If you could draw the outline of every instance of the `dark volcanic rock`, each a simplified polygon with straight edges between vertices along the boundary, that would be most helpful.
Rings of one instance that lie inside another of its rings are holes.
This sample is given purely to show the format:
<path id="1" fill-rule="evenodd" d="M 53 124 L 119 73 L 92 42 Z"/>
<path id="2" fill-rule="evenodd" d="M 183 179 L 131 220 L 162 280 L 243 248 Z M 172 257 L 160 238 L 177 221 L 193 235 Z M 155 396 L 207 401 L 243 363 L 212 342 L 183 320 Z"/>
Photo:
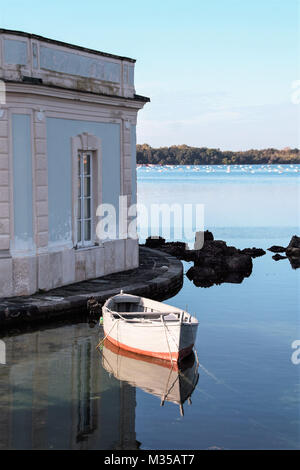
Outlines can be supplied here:
<path id="1" fill-rule="evenodd" d="M 185 252 L 188 251 L 186 247 L 187 247 L 187 244 L 183 242 L 168 242 L 163 245 L 162 245 L 160 249 L 178 258 L 183 259 L 184 259 L 185 255 Z"/>
<path id="2" fill-rule="evenodd" d="M 219 282 L 219 278 L 213 268 L 205 267 L 200 268 L 195 266 L 190 268 L 186 274 L 189 280 L 193 281 L 196 286 L 199 287 L 210 287 Z"/>
<path id="3" fill-rule="evenodd" d="M 214 240 L 214 236 L 213 236 L 212 232 L 211 232 L 207 230 L 204 233 L 204 241 L 212 241 Z"/>
<path id="4" fill-rule="evenodd" d="M 300 257 L 300 237 L 296 236 L 293 236 L 286 250 L 287 257 L 288 256 L 293 258 L 297 257 Z"/>
<path id="5" fill-rule="evenodd" d="M 271 257 L 276 261 L 278 261 L 283 259 L 287 259 L 287 257 L 285 256 L 283 256 L 277 253 L 278 254 L 276 254 L 273 256 Z"/>
<path id="6" fill-rule="evenodd" d="M 241 283 L 245 277 L 248 277 L 252 271 L 252 260 L 250 256 L 241 254 L 238 254 L 232 257 L 228 257 L 224 259 L 210 258 L 210 260 L 204 258 L 202 265 L 196 265 L 190 268 L 187 273 L 187 277 L 194 282 L 195 285 L 199 287 L 208 287 L 226 282 L 233 283 Z"/>
<path id="7" fill-rule="evenodd" d="M 182 242 L 165 242 L 165 240 L 160 238 L 148 238 L 146 242 L 146 246 L 153 247 L 168 253 L 184 261 L 194 261 L 194 266 L 189 269 L 187 273 L 187 277 L 194 282 L 195 286 L 207 287 L 225 282 L 237 283 L 241 283 L 245 277 L 250 276 L 253 267 L 252 258 L 264 255 L 265 251 L 260 248 L 248 248 L 241 250 L 233 246 L 227 246 L 226 242 L 221 240 L 214 240 L 214 236 L 210 231 L 204 232 L 197 232 L 196 237 L 195 248 L 203 242 L 203 246 L 199 249 L 190 250 L 186 244 Z"/>
<path id="8" fill-rule="evenodd" d="M 207 251 L 199 250 L 193 266 L 189 270 L 187 273 L 187 277 L 194 282 L 195 285 L 201 287 L 209 287 L 215 284 L 220 284 L 224 282 L 237 283 L 241 283 L 245 277 L 248 277 L 252 271 L 252 261 L 251 256 L 242 253 L 233 247 L 229 247 L 219 244 L 213 249 L 211 245 L 209 247 L 205 244 Z M 230 256 L 225 248 L 229 248 Z"/>
<path id="9" fill-rule="evenodd" d="M 291 266 L 293 269 L 297 269 L 300 268 L 300 258 L 289 258 L 288 256 L 289 263 L 290 261 Z"/>
<path id="10" fill-rule="evenodd" d="M 291 265 L 293 269 L 298 269 L 300 266 L 300 237 L 294 235 L 291 239 L 289 243 L 288 247 L 285 248 L 281 246 L 276 246 L 276 245 L 269 248 L 268 250 L 275 253 L 281 253 L 285 252 L 286 256 L 282 256 L 277 254 L 271 257 L 276 261 L 283 259 L 288 258 Z"/>
<path id="11" fill-rule="evenodd" d="M 145 246 L 149 248 L 159 248 L 163 245 L 165 244 L 165 239 L 159 236 L 160 237 L 149 237 L 146 239 Z"/>
<path id="12" fill-rule="evenodd" d="M 292 247 L 288 247 L 286 251 L 286 255 L 290 258 L 300 258 L 300 248 Z"/>
<path id="13" fill-rule="evenodd" d="M 291 240 L 287 248 L 300 248 L 300 237 L 299 237 L 295 235 L 294 235 Z"/>
<path id="14" fill-rule="evenodd" d="M 273 246 L 269 248 L 268 247 L 268 251 L 270 251 L 274 253 L 281 253 L 286 251 L 286 248 L 281 246 L 277 246 L 275 245 Z"/>
<path id="15" fill-rule="evenodd" d="M 298 269 L 300 266 L 300 237 L 294 235 L 291 240 L 286 250 L 286 254 L 288 258 L 293 269 Z"/>
<path id="16" fill-rule="evenodd" d="M 249 277 L 248 276 L 244 276 L 242 273 L 236 272 L 231 272 L 229 273 L 228 273 L 226 277 L 225 277 L 223 282 L 228 283 L 233 283 L 238 284 L 242 283 L 245 277 Z"/>
<path id="17" fill-rule="evenodd" d="M 244 254 L 250 255 L 253 258 L 259 257 L 265 255 L 266 253 L 263 249 L 259 248 L 258 248 L 252 247 L 254 248 L 247 248 L 240 251 Z"/>
<path id="18" fill-rule="evenodd" d="M 228 272 L 241 273 L 242 273 L 244 277 L 247 277 L 251 274 L 253 265 L 252 262 L 251 256 L 240 253 L 230 257 L 226 257 L 226 263 Z"/>

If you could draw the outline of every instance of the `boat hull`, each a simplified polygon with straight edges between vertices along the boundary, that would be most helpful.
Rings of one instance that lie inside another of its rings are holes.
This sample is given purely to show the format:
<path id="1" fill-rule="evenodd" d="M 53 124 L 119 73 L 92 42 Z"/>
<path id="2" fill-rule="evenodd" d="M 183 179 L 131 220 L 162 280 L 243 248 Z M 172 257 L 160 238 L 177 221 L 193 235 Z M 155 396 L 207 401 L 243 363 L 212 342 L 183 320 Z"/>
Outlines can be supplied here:
<path id="1" fill-rule="evenodd" d="M 154 357 L 165 360 L 169 360 L 172 356 L 172 360 L 176 362 L 181 360 L 192 352 L 193 348 L 193 344 L 192 344 L 185 348 L 176 352 L 172 351 L 170 356 L 169 351 L 153 351 L 145 349 L 140 349 L 127 344 L 122 343 L 110 336 L 107 336 L 107 339 L 113 344 L 119 348 L 138 354 L 145 355 L 145 356 Z"/>
<path id="2" fill-rule="evenodd" d="M 148 323 L 129 323 L 113 319 L 108 312 L 103 312 L 103 319 L 104 333 L 108 340 L 116 346 L 125 350 L 138 354 L 167 360 L 171 360 L 177 362 L 190 354 L 193 348 L 197 332 L 198 323 L 160 322 L 156 324 Z"/>

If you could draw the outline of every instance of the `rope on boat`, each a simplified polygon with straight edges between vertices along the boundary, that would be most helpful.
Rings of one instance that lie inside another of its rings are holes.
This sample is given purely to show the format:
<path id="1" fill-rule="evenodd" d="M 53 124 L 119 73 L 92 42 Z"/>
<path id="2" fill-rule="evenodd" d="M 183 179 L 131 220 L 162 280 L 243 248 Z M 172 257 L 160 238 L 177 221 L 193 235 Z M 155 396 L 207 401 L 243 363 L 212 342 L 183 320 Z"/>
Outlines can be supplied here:
<path id="1" fill-rule="evenodd" d="M 113 323 L 113 324 L 112 328 L 110 330 L 105 336 L 98 344 L 96 347 L 96 349 L 100 348 L 100 347 L 103 343 L 105 340 L 109 335 L 113 329 L 116 324 L 121 320 L 119 319 L 117 320 Z"/>
<path id="2" fill-rule="evenodd" d="M 165 325 L 165 326 L 169 334 L 173 340 L 173 341 L 175 345 L 179 352 L 179 344 L 177 344 L 176 340 L 166 324 Z"/>
<path id="3" fill-rule="evenodd" d="M 197 362 L 198 367 L 199 365 L 199 363 L 197 351 L 195 345 L 195 339 L 193 329 L 192 327 L 193 344 L 194 345 L 193 348 L 196 358 Z"/>
<path id="4" fill-rule="evenodd" d="M 173 368 L 173 361 L 171 352 L 169 343 L 166 329 L 167 328 L 165 323 L 164 318 L 165 317 L 161 316 L 161 320 L 164 326 L 164 328 L 167 344 L 169 350 L 170 358 L 172 366 L 172 370 Z"/>
<path id="5" fill-rule="evenodd" d="M 115 314 L 119 316 L 120 318 L 121 319 L 125 321 L 127 321 L 127 319 L 122 316 L 119 312 L 110 310 L 108 307 L 105 307 L 107 311 L 108 311 L 112 314 L 114 315 Z"/>

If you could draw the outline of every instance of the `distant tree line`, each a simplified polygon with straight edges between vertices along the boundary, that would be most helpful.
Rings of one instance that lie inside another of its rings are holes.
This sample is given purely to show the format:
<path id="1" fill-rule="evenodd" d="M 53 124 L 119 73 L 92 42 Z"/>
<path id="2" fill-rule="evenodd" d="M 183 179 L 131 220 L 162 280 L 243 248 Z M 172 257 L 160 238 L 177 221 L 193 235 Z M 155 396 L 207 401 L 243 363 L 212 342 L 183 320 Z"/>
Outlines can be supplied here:
<path id="1" fill-rule="evenodd" d="M 223 164 L 227 165 L 234 164 L 300 164 L 300 150 L 296 148 L 295 149 L 287 148 L 280 150 L 272 148 L 257 150 L 253 149 L 245 151 L 222 151 L 219 149 L 215 149 L 203 147 L 200 148 L 183 145 L 167 147 L 153 148 L 147 144 L 137 145 L 137 164 L 144 164 L 169 165 L 219 165 Z"/>

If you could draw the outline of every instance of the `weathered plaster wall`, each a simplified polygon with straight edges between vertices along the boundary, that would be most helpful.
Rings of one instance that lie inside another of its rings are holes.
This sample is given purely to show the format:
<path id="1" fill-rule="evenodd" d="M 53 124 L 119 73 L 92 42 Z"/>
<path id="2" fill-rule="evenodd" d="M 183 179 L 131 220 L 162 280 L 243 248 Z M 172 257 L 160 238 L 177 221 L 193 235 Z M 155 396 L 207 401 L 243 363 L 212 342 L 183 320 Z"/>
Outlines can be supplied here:
<path id="1" fill-rule="evenodd" d="M 93 58 L 79 55 L 73 52 L 68 52 L 56 49 L 52 47 L 40 46 L 40 67 L 44 69 L 64 73 L 86 77 L 95 78 L 101 80 L 120 83 L 121 79 L 121 67 L 120 63 L 108 62 L 100 58 Z"/>
<path id="2" fill-rule="evenodd" d="M 136 164 L 136 127 L 135 125 L 131 125 L 131 175 L 132 181 L 131 179 L 132 187 L 132 202 L 134 205 L 137 201 L 137 197 L 136 199 L 137 193 L 137 185 Z"/>
<path id="3" fill-rule="evenodd" d="M 9 178 L 10 172 L 9 149 L 9 132 L 8 111 L 2 109 L 0 112 L 0 258 L 9 254 L 10 238 L 11 211 L 10 200 L 10 189 Z"/>
<path id="4" fill-rule="evenodd" d="M 118 220 L 118 212 L 121 178 L 120 168 L 121 160 L 120 125 L 115 123 L 102 123 L 76 120 L 52 118 L 47 118 L 47 145 L 48 167 L 48 193 L 49 215 L 49 244 L 62 243 L 67 243 L 72 241 L 72 183 L 71 179 L 72 175 L 71 158 L 71 138 L 84 132 L 92 134 L 101 139 L 102 153 L 102 202 L 112 204 L 116 208 L 117 218 Z"/>
<path id="5" fill-rule="evenodd" d="M 120 96 L 133 97 L 135 92 L 134 87 L 134 60 L 129 58 L 116 56 L 73 46 L 35 36 L 24 33 L 16 34 L 1 29 L 0 36 L 0 50 L 3 50 L 3 60 L 0 53 L 0 78 L 22 81 L 23 77 L 34 77 L 42 80 L 44 84 L 56 85 L 62 87 Z"/>
<path id="6" fill-rule="evenodd" d="M 32 167 L 31 130 L 31 116 L 26 114 L 12 114 L 12 143 L 13 165 L 13 197 L 14 219 L 14 236 L 11 250 L 16 257 L 19 253 L 30 252 L 34 249 L 33 224 Z"/>

